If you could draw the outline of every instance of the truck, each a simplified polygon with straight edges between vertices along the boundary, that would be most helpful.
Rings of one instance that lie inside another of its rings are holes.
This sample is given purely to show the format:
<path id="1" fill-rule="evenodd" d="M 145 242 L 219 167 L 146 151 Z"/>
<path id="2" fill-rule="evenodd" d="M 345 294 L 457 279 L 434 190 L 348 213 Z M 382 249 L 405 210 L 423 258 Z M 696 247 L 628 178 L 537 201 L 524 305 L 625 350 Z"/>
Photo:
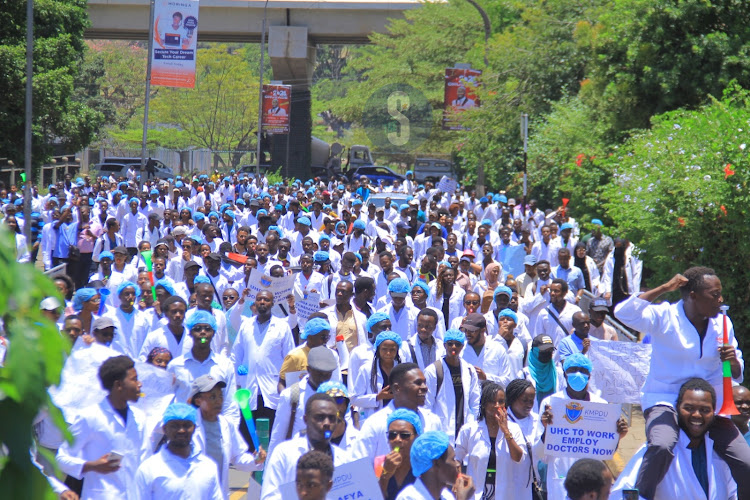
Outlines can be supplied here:
<path id="1" fill-rule="evenodd" d="M 444 176 L 456 178 L 452 162 L 448 160 L 429 158 L 416 158 L 414 165 L 414 178 L 419 184 L 428 181 L 436 183 Z"/>

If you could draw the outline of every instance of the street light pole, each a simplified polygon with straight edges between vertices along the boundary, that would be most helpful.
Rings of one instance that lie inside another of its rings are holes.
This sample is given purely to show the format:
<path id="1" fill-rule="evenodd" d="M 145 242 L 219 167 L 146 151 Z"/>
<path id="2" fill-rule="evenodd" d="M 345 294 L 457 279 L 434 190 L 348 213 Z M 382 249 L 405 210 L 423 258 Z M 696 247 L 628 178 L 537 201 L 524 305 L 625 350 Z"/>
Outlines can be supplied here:
<path id="1" fill-rule="evenodd" d="M 148 51 L 145 99 L 141 151 L 140 177 L 139 188 L 139 194 L 142 190 L 142 186 L 144 182 L 145 170 L 148 123 L 150 99 L 150 90 L 151 82 L 152 62 L 154 18 L 154 13 L 155 1 L 150 0 L 150 7 Z"/>
<path id="2" fill-rule="evenodd" d="M 33 0 L 27 0 L 26 5 L 26 13 L 27 17 L 26 24 L 26 75 L 25 98 L 24 162 L 25 171 L 24 202 L 24 214 L 25 220 L 24 229 L 27 245 L 31 246 L 35 242 L 31 242 L 31 177 L 32 155 L 32 98 L 33 94 L 32 90 L 33 68 Z"/>
<path id="3" fill-rule="evenodd" d="M 256 178 L 260 177 L 261 138 L 262 130 L 263 95 L 264 58 L 265 48 L 265 40 L 267 16 L 267 10 L 268 0 L 266 0 L 264 6 L 264 12 L 262 25 L 261 42 L 260 67 L 260 80 L 259 91 L 258 114 L 256 156 Z"/>
<path id="4" fill-rule="evenodd" d="M 521 132 L 523 143 L 523 197 L 522 212 L 525 217 L 527 198 L 527 156 L 528 134 L 528 114 L 521 114 Z"/>

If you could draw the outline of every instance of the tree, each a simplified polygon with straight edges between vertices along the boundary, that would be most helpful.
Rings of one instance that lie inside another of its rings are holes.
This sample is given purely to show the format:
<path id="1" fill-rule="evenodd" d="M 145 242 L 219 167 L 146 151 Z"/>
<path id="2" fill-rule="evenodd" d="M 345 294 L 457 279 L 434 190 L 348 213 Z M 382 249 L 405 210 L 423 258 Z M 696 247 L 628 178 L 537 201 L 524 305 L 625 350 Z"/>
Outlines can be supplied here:
<path id="1" fill-rule="evenodd" d="M 172 123 L 184 130 L 192 144 L 214 150 L 214 165 L 238 167 L 242 155 L 228 154 L 233 151 L 253 149 L 257 124 L 258 90 L 258 78 L 253 74 L 245 54 L 240 50 L 229 53 L 225 45 L 216 45 L 198 51 L 196 87 L 192 89 L 163 88 L 153 102 L 153 123 Z M 222 151 L 229 156 L 222 156 Z"/>
<path id="2" fill-rule="evenodd" d="M 74 99 L 74 81 L 79 75 L 85 49 L 83 36 L 88 20 L 85 0 L 37 0 L 34 6 L 33 146 L 33 165 L 39 166 L 51 152 L 53 142 L 60 143 L 69 151 L 78 151 L 92 141 L 104 120 L 103 114 L 91 108 L 84 101 Z M 0 106 L 0 155 L 6 156 L 18 164 L 24 163 L 25 72 L 26 2 L 19 0 L 7 0 L 0 11 L 0 22 L 3 28 L 0 32 L 0 80 L 3 84 L 3 102 Z"/>
<path id="3" fill-rule="evenodd" d="M 0 427 L 0 440 L 9 452 L 0 461 L 0 490 L 5 498 L 56 499 L 46 481 L 37 468 L 31 464 L 29 452 L 32 446 L 32 424 L 41 407 L 47 406 L 60 429 L 66 429 L 61 413 L 51 403 L 46 389 L 51 385 L 58 384 L 65 354 L 71 349 L 68 341 L 60 334 L 55 324 L 41 314 L 40 303 L 46 296 L 59 296 L 54 284 L 33 265 L 16 263 L 15 237 L 5 228 L 0 228 L 0 261 L 3 271 L 0 275 L 0 314 L 12 347 L 8 350 L 4 367 L 0 369 L 0 421 L 4 422 Z"/>

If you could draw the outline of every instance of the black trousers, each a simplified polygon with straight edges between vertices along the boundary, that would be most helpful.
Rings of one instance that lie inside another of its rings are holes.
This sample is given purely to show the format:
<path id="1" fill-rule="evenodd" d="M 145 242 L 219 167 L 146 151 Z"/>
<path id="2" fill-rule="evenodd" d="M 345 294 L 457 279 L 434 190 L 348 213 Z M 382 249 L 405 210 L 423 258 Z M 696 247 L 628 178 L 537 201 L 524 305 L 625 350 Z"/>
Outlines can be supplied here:
<path id="1" fill-rule="evenodd" d="M 253 420 L 255 423 L 257 429 L 257 423 L 258 419 L 269 419 L 269 438 L 270 436 L 270 432 L 273 428 L 275 417 L 275 410 L 265 406 L 262 395 L 258 395 L 258 400 L 257 409 L 253 411 Z M 248 428 L 244 418 L 241 417 L 239 430 L 252 452 L 256 451 Z"/>

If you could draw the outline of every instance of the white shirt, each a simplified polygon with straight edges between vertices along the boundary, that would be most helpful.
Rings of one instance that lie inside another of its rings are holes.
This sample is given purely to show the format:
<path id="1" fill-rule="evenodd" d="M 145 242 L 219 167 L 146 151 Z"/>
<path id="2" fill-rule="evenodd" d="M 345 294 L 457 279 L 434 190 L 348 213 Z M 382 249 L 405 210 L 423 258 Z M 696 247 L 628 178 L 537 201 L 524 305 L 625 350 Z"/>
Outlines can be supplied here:
<path id="1" fill-rule="evenodd" d="M 294 384 L 291 384 L 280 393 L 279 400 L 268 447 L 268 455 L 270 456 L 276 446 L 287 439 L 287 434 L 292 411 L 292 392 Z M 304 413 L 305 403 L 309 397 L 316 393 L 316 390 L 312 388 L 308 382 L 310 376 L 306 375 L 299 382 L 299 398 L 295 415 L 295 420 L 292 427 L 291 437 L 307 427 L 304 421 Z"/>
<path id="2" fill-rule="evenodd" d="M 438 392 L 437 387 L 437 373 L 434 363 L 427 367 L 424 372 L 428 391 L 425 406 L 436 414 L 441 421 L 442 429 L 450 438 L 453 445 L 456 434 L 456 399 L 451 374 L 447 362 L 443 358 L 443 380 Z M 463 389 L 463 407 L 464 424 L 476 421 L 479 411 L 480 390 L 478 377 L 474 368 L 461 359 L 460 363 L 461 373 L 461 381 Z"/>
<path id="3" fill-rule="evenodd" d="M 433 497 L 420 478 L 417 478 L 415 482 L 406 487 L 397 495 L 396 500 L 433 500 Z M 451 491 L 447 488 L 443 488 L 440 495 L 440 500 L 455 500 L 455 497 Z"/>
<path id="4" fill-rule="evenodd" d="M 690 378 L 697 377 L 707 380 L 716 390 L 717 403 L 715 407 L 721 409 L 723 402 L 723 388 L 722 364 L 718 354 L 719 338 L 723 336 L 723 319 L 721 314 L 709 320 L 706 334 L 701 345 L 698 333 L 685 314 L 683 300 L 673 304 L 665 303 L 653 304 L 634 295 L 616 307 L 616 317 L 625 325 L 638 331 L 650 334 L 652 347 L 651 362 L 646 380 L 641 390 L 642 408 L 647 409 L 658 404 L 674 406 L 681 386 Z M 744 372 L 744 361 L 735 336 L 731 319 L 727 318 L 728 334 L 729 343 L 735 348 L 740 367 Z M 743 373 L 735 381 L 740 384 L 743 379 Z"/>
<path id="5" fill-rule="evenodd" d="M 264 471 L 260 500 L 282 499 L 280 487 L 296 480 L 296 466 L 299 458 L 310 450 L 310 445 L 306 436 L 294 438 L 279 444 L 269 458 Z M 349 455 L 336 445 L 330 444 L 335 468 L 350 461 Z"/>
<path id="6" fill-rule="evenodd" d="M 145 424 L 145 416 L 136 408 L 128 408 L 127 421 L 123 422 L 121 415 L 113 409 L 107 398 L 98 404 L 90 407 L 81 413 L 70 428 L 73 439 L 72 445 L 65 441 L 58 451 L 57 462 L 63 472 L 84 481 L 81 499 L 86 500 L 110 499 L 115 500 L 132 497 L 134 477 L 139 466 L 151 454 Z M 84 474 L 83 469 L 85 462 L 98 459 L 111 452 L 116 452 L 123 456 L 120 468 L 113 473 L 103 474 L 91 471 Z"/>
<path id="7" fill-rule="evenodd" d="M 136 307 L 129 316 L 118 307 L 111 314 L 107 313 L 103 315 L 112 318 L 116 328 L 116 332 L 113 341 L 113 347 L 117 350 L 135 359 L 140 352 L 143 344 L 151 326 L 147 315 Z"/>
<path id="8" fill-rule="evenodd" d="M 257 409 L 257 396 L 260 392 L 267 407 L 275 409 L 279 396 L 278 391 L 279 373 L 285 356 L 295 347 L 291 331 L 286 321 L 272 316 L 269 321 L 264 335 L 261 327 L 258 323 L 258 318 L 244 319 L 232 349 L 231 359 L 236 367 L 242 365 L 247 366 L 248 372 L 245 380 L 239 380 L 240 386 L 249 388 L 253 395 L 250 402 L 252 411 Z"/>
<path id="9" fill-rule="evenodd" d="M 392 325 L 391 330 L 399 334 L 404 342 L 416 334 L 416 320 L 420 310 L 406 302 L 398 313 L 391 302 L 377 311 L 388 314 Z"/>
<path id="10" fill-rule="evenodd" d="M 582 311 L 579 307 L 566 301 L 562 312 L 558 312 L 554 305 L 550 304 L 539 312 L 534 331 L 535 336 L 543 334 L 550 336 L 553 340 L 555 346 L 567 335 L 573 331 L 572 318 L 574 314 Z M 555 318 L 556 317 L 565 329 L 565 333 Z"/>
<path id="11" fill-rule="evenodd" d="M 199 451 L 193 450 L 188 458 L 183 458 L 174 454 L 164 445 L 158 452 L 147 460 L 139 467 L 135 477 L 135 494 L 132 498 L 139 500 L 224 500 L 224 496 L 219 483 L 218 469 L 213 460 Z"/>
<path id="12" fill-rule="evenodd" d="M 461 358 L 474 367 L 478 367 L 484 371 L 488 380 L 499 383 L 504 387 L 515 378 L 511 370 L 507 351 L 504 345 L 486 336 L 484 345 L 478 355 L 472 346 L 467 342 L 460 354 Z"/>
<path id="13" fill-rule="evenodd" d="M 188 329 L 183 324 L 183 334 L 179 342 L 177 340 L 174 335 L 169 329 L 168 324 L 148 333 L 142 345 L 139 356 L 140 361 L 146 362 L 148 355 L 154 348 L 159 347 L 165 348 L 169 350 L 173 359 L 178 357 L 190 351 L 193 344 L 192 337 L 190 337 Z"/>

